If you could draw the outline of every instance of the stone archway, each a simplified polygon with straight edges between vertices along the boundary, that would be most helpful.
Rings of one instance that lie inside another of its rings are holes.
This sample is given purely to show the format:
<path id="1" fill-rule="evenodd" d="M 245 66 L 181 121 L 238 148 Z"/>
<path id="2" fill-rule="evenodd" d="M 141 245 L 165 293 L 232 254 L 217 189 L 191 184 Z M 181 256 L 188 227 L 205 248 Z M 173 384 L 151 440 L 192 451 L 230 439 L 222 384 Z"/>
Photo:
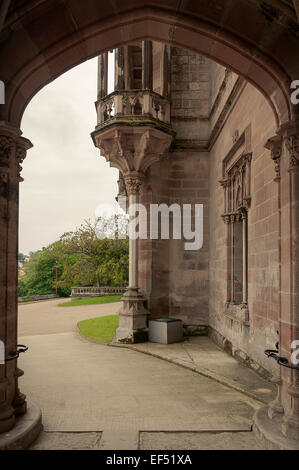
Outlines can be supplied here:
<path id="1" fill-rule="evenodd" d="M 278 125 L 295 115 L 289 103 L 289 88 L 291 80 L 298 78 L 299 74 L 297 57 L 298 39 L 295 34 L 297 26 L 295 12 L 291 5 L 287 8 L 284 2 L 276 1 L 275 8 L 263 2 L 232 1 L 228 2 L 182 2 L 179 7 L 176 2 L 161 2 L 155 1 L 138 8 L 133 0 L 114 7 L 108 4 L 104 10 L 97 8 L 95 1 L 91 1 L 83 7 L 79 7 L 75 2 L 69 2 L 67 7 L 58 1 L 40 2 L 31 1 L 26 7 L 15 2 L 8 14 L 2 33 L 4 40 L 2 46 L 1 76 L 6 84 L 6 105 L 1 111 L 1 118 L 19 126 L 21 117 L 28 102 L 39 89 L 72 67 L 107 50 L 129 42 L 149 38 L 192 50 L 229 67 L 257 87 L 268 99 L 276 115 Z M 14 40 L 5 40 L 10 38 L 13 33 Z"/>
<path id="2" fill-rule="evenodd" d="M 294 241 L 299 217 L 295 211 L 299 197 L 296 192 L 299 157 L 298 143 L 299 133 L 297 121 L 298 109 L 290 103 L 290 83 L 299 77 L 299 64 L 297 60 L 299 50 L 298 25 L 293 7 L 290 2 L 264 2 L 232 0 L 228 2 L 180 2 L 154 1 L 140 9 L 133 0 L 120 5 L 108 4 L 99 10 L 97 2 L 91 0 L 81 7 L 73 0 L 66 5 L 60 1 L 40 2 L 33 0 L 24 5 L 16 0 L 9 10 L 0 35 L 2 44 L 0 72 L 6 86 L 6 104 L 0 108 L 1 160 L 1 220 L 1 237 L 5 242 L 1 255 L 3 268 L 1 285 L 3 340 L 14 351 L 17 342 L 16 325 L 17 310 L 16 270 L 19 166 L 31 144 L 28 140 L 23 138 L 19 129 L 23 112 L 31 99 L 41 88 L 72 67 L 107 50 L 135 40 L 151 39 L 192 50 L 227 66 L 242 76 L 262 92 L 271 106 L 277 123 L 280 148 L 273 140 L 269 143 L 274 161 L 281 160 L 281 182 L 290 190 L 283 192 L 282 207 L 282 237 L 284 241 L 282 256 L 282 280 L 285 290 L 282 299 L 284 309 L 282 347 L 287 353 L 290 340 L 295 339 L 298 331 L 298 315 L 296 311 L 297 279 L 298 274 L 297 252 L 299 248 Z M 17 378 L 19 373 L 14 360 L 7 366 L 1 366 L 1 392 L 3 397 L 0 406 L 0 432 L 13 428 L 16 409 L 25 411 L 24 400 L 17 387 Z M 287 438 L 295 438 L 299 428 L 299 381 L 297 372 L 284 371 L 282 375 L 280 405 L 284 406 L 283 431 Z M 282 419 L 279 405 L 272 417 Z"/>

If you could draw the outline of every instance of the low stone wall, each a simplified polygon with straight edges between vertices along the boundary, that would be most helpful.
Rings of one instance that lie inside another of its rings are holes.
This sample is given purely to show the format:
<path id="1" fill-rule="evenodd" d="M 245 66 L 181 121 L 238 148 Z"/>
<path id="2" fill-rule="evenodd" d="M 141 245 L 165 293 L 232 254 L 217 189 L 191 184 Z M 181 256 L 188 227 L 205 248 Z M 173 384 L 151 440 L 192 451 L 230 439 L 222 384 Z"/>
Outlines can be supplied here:
<path id="1" fill-rule="evenodd" d="M 72 287 L 71 293 L 71 297 L 96 297 L 100 296 L 117 295 L 122 295 L 126 291 L 126 287 Z"/>
<path id="2" fill-rule="evenodd" d="M 22 297 L 18 297 L 18 303 L 28 302 L 32 301 L 47 300 L 52 299 L 60 297 L 59 296 L 55 294 L 49 294 L 45 295 L 36 296 Z"/>

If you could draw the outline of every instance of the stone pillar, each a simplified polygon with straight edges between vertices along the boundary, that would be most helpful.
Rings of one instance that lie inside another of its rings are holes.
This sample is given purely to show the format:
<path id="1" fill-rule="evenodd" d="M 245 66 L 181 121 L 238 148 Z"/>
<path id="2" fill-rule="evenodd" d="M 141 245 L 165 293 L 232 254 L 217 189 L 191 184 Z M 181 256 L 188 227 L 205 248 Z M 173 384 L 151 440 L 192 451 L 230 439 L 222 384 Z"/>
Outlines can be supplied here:
<path id="1" fill-rule="evenodd" d="M 246 211 L 242 211 L 242 232 L 243 238 L 242 236 L 243 250 L 243 286 L 242 299 L 243 305 L 247 305 L 247 269 L 248 271 L 247 264 L 248 264 L 247 257 L 247 213 Z"/>
<path id="2" fill-rule="evenodd" d="M 147 89 L 152 90 L 153 84 L 153 70 L 152 47 L 152 41 L 148 40 L 146 40 L 142 42 L 142 89 L 145 90 Z"/>
<path id="3" fill-rule="evenodd" d="M 22 137 L 20 130 L 2 121 L 0 125 L 0 234 L 1 245 L 0 254 L 0 339 L 5 344 L 5 356 L 8 360 L 17 349 L 17 293 L 18 271 L 18 216 L 19 182 L 23 180 L 20 175 L 21 164 L 26 155 L 26 151 L 33 146 L 30 141 Z M 26 410 L 25 396 L 19 392 L 17 381 L 22 372 L 18 367 L 15 359 L 0 365 L 0 432 L 6 432 L 13 427 L 16 415 L 23 414 Z"/>
<path id="4" fill-rule="evenodd" d="M 279 250 L 278 257 L 279 264 L 281 267 L 281 193 L 280 162 L 282 150 L 282 136 L 276 135 L 266 141 L 265 147 L 270 150 L 272 159 L 275 166 L 275 176 L 274 181 L 277 182 L 277 204 L 279 221 L 278 252 Z M 282 404 L 282 385 L 281 368 L 279 366 L 278 375 L 273 377 L 272 381 L 277 387 L 277 394 L 276 399 L 269 403 L 268 410 L 268 417 L 271 419 L 281 419 L 284 413 L 284 410 Z M 278 340 L 280 345 L 281 327 L 282 327 L 281 320 L 281 274 L 280 272 L 279 287 L 279 305 L 280 303 L 279 312 L 280 317 L 279 320 L 279 336 Z"/>
<path id="5" fill-rule="evenodd" d="M 116 340 L 120 342 L 131 343 L 142 342 L 147 341 L 147 320 L 149 313 L 145 307 L 146 299 L 139 290 L 138 281 L 138 239 L 129 235 L 129 285 L 122 299 L 122 306 L 119 312 L 119 326 L 116 332 Z M 142 175 L 134 171 L 124 175 L 125 182 L 129 200 L 129 215 L 130 213 L 130 206 L 138 204 L 140 188 L 142 183 Z M 135 216 L 131 214 L 130 219 Z"/>
<path id="6" fill-rule="evenodd" d="M 125 77 L 124 70 L 125 66 L 124 59 L 124 47 L 120 47 L 115 50 L 115 85 L 114 87 L 115 91 L 124 89 L 125 87 Z"/>
<path id="7" fill-rule="evenodd" d="M 284 156 L 281 167 L 281 206 L 282 216 L 281 233 L 282 241 L 281 245 L 282 265 L 282 330 L 281 339 L 283 356 L 287 357 L 291 364 L 291 343 L 299 338 L 299 216 L 299 121 L 289 121 L 280 127 L 279 134 L 284 138 Z M 282 398 L 285 415 L 282 422 L 282 433 L 288 438 L 299 441 L 299 370 L 282 368 Z"/>
<path id="8" fill-rule="evenodd" d="M 103 98 L 107 95 L 108 87 L 108 52 L 104 52 L 106 53 L 100 55 L 98 58 L 98 100 Z"/>

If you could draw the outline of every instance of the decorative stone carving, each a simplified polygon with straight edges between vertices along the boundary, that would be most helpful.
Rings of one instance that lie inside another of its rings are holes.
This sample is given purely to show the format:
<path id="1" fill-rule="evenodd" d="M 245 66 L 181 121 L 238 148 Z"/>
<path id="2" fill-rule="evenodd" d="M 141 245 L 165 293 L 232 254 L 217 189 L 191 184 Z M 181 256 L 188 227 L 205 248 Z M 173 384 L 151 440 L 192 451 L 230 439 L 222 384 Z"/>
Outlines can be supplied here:
<path id="1" fill-rule="evenodd" d="M 0 135 L 0 181 L 4 183 L 6 183 L 8 179 L 9 169 L 9 164 L 11 153 L 13 149 L 14 145 L 14 141 L 11 137 L 4 135 Z"/>
<path id="2" fill-rule="evenodd" d="M 135 176 L 134 176 L 128 175 L 130 176 L 125 176 L 125 182 L 127 191 L 129 195 L 132 194 L 139 194 L 142 183 L 142 179 L 139 175 Z"/>
<path id="3" fill-rule="evenodd" d="M 286 138 L 286 147 L 289 153 L 290 163 L 289 169 L 291 170 L 299 167 L 299 134 L 294 134 L 296 135 L 291 135 Z"/>
<path id="4" fill-rule="evenodd" d="M 24 180 L 21 176 L 22 167 L 21 165 L 26 157 L 26 153 L 27 151 L 26 147 L 21 145 L 17 145 L 16 150 L 16 156 L 17 174 L 17 179 L 20 183 L 21 182 Z"/>
<path id="5" fill-rule="evenodd" d="M 280 138 L 284 140 L 286 149 L 288 153 L 289 163 L 289 170 L 294 170 L 299 169 L 299 120 L 291 120 L 286 122 L 278 129 L 277 133 Z"/>
<path id="6" fill-rule="evenodd" d="M 148 167 L 159 160 L 168 150 L 173 136 L 153 128 L 145 127 L 136 127 L 133 132 L 131 127 L 125 126 L 117 129 L 113 128 L 94 132 L 93 137 L 96 146 L 100 149 L 102 154 L 112 167 L 119 169 L 123 175 L 132 172 L 138 172 L 143 175 Z"/>
<path id="7" fill-rule="evenodd" d="M 232 148 L 223 161 L 223 169 L 222 178 L 219 182 L 224 190 L 224 212 L 221 217 L 227 226 L 227 294 L 225 315 L 231 320 L 239 322 L 247 326 L 249 325 L 248 296 L 247 281 L 248 283 L 247 244 L 247 227 L 248 211 L 250 207 L 251 199 L 251 186 L 250 181 L 252 153 L 248 150 L 250 147 L 250 129 L 246 129 L 241 136 L 236 139 Z M 237 267 L 240 262 L 242 259 L 242 267 L 241 272 Z M 245 147 L 241 153 L 241 146 Z M 241 244 L 237 242 L 241 238 Z"/>
<path id="8" fill-rule="evenodd" d="M 276 174 L 275 181 L 279 181 L 280 179 L 280 161 L 282 149 L 282 140 L 281 136 L 277 135 L 267 140 L 265 147 L 271 151 L 271 157 L 274 162 L 275 166 L 275 172 Z"/>
<path id="9" fill-rule="evenodd" d="M 219 181 L 224 190 L 225 195 L 224 200 L 224 209 L 223 220 L 227 223 L 225 215 L 231 215 L 232 217 L 230 222 L 234 223 L 242 212 L 249 209 L 251 200 L 250 191 L 250 169 L 252 154 L 250 153 L 242 153 L 238 160 L 234 164 L 232 167 L 228 166 L 224 170 L 224 177 Z"/>

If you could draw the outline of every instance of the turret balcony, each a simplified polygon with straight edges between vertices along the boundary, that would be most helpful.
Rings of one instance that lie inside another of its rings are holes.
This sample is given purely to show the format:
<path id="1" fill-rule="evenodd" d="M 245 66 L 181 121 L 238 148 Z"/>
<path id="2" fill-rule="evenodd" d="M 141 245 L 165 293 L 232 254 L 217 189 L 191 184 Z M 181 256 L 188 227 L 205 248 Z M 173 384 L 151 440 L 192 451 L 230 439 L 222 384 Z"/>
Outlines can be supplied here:
<path id="1" fill-rule="evenodd" d="M 97 122 L 96 131 L 116 124 L 129 126 L 128 125 L 138 126 L 151 125 L 167 132 L 172 132 L 170 124 L 170 103 L 168 99 L 150 90 L 116 90 L 95 103 L 97 112 Z"/>

